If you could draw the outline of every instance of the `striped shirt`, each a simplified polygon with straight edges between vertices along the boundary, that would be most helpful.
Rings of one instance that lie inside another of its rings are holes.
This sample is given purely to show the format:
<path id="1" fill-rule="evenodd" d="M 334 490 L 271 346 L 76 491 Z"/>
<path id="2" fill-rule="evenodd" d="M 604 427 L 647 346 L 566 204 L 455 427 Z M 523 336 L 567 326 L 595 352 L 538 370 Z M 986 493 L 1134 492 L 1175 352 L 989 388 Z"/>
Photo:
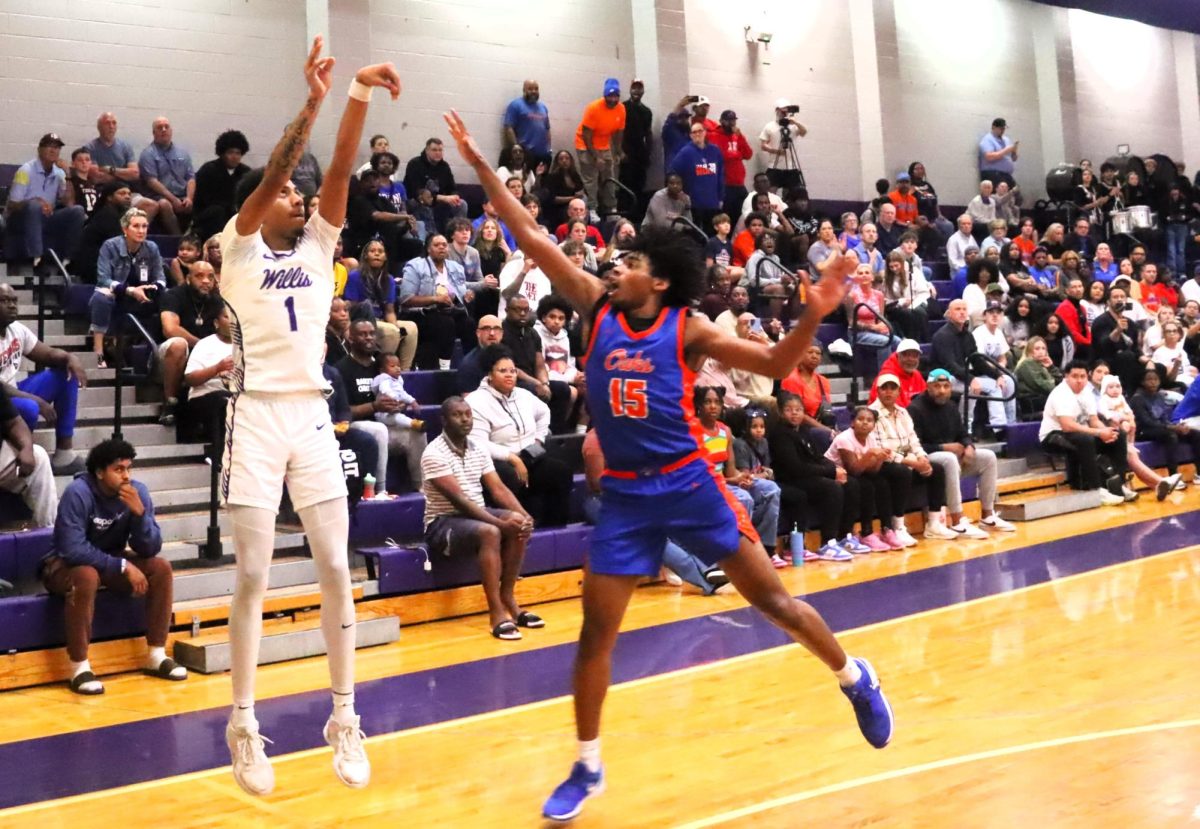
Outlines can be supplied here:
<path id="1" fill-rule="evenodd" d="M 877 436 L 880 445 L 893 453 L 891 461 L 899 463 L 909 456 L 920 458 L 926 454 L 916 433 L 911 416 L 904 408 L 897 406 L 890 412 L 877 400 L 868 407 L 877 412 L 877 422 L 874 432 Z"/>
<path id="2" fill-rule="evenodd" d="M 466 497 L 481 508 L 485 506 L 483 495 L 482 476 L 495 471 L 493 462 L 487 451 L 468 439 L 465 453 L 460 454 L 442 434 L 429 444 L 422 454 L 421 467 L 424 481 L 422 486 L 425 499 L 424 524 L 426 528 L 439 516 L 457 514 L 456 508 L 432 483 L 432 479 L 453 476 Z"/>

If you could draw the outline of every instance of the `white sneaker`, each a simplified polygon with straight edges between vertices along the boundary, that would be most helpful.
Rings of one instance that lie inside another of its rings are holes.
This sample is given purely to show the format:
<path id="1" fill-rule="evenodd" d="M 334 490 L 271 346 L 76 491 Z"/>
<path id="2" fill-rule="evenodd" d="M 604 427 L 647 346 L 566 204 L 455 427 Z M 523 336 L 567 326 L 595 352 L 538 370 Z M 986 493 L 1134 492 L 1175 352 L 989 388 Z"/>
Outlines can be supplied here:
<path id="1" fill-rule="evenodd" d="M 988 534 L 974 525 L 964 516 L 958 523 L 948 528 L 953 532 L 962 537 L 979 540 L 984 540 L 989 538 Z"/>
<path id="2" fill-rule="evenodd" d="M 270 759 L 265 755 L 264 744 L 272 742 L 260 734 L 256 728 L 252 730 L 244 726 L 234 726 L 231 722 L 226 728 L 226 741 L 231 754 L 233 774 L 237 783 L 247 793 L 256 796 L 265 796 L 274 790 L 275 778 Z"/>
<path id="3" fill-rule="evenodd" d="M 994 513 L 992 515 L 979 521 L 981 525 L 990 529 L 1007 532 L 1015 532 L 1017 528 L 1011 523 L 1003 519 L 998 514 Z"/>
<path id="4" fill-rule="evenodd" d="M 941 519 L 932 517 L 927 523 L 924 532 L 924 536 L 929 539 L 950 540 L 955 540 L 959 538 L 959 534 L 945 525 Z"/>
<path id="5" fill-rule="evenodd" d="M 903 526 L 893 529 L 897 539 L 904 547 L 912 547 L 917 545 L 917 540 L 907 531 L 906 527 Z"/>
<path id="6" fill-rule="evenodd" d="M 1128 486 L 1122 486 L 1123 500 L 1125 502 L 1134 502 L 1140 497 L 1139 493 L 1133 490 Z"/>
<path id="7" fill-rule="evenodd" d="M 1182 482 L 1182 477 L 1178 472 L 1159 481 L 1156 487 L 1156 498 L 1159 502 L 1165 500 L 1172 492 L 1180 487 L 1180 485 L 1187 486 Z"/>
<path id="8" fill-rule="evenodd" d="M 351 723 L 344 726 L 338 723 L 331 717 L 327 722 L 323 732 L 325 740 L 334 749 L 333 766 L 336 775 L 341 782 L 351 788 L 361 788 L 366 786 L 370 779 L 370 766 L 363 744 L 366 735 L 360 729 L 360 718 L 356 715 Z"/>
<path id="9" fill-rule="evenodd" d="M 1125 504 L 1125 498 L 1114 494 L 1105 488 L 1101 488 L 1095 491 L 1100 495 L 1101 504 L 1107 506 L 1113 506 Z"/>

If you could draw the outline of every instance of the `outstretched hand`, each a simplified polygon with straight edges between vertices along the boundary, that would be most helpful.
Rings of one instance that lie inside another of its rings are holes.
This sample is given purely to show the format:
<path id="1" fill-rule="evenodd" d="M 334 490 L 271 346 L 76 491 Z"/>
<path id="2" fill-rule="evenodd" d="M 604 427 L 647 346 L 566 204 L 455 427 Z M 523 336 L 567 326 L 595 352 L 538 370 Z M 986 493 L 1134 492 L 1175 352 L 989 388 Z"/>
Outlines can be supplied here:
<path id="1" fill-rule="evenodd" d="M 847 251 L 826 269 L 817 283 L 813 284 L 808 276 L 801 272 L 801 278 L 805 286 L 806 307 L 813 310 L 822 318 L 838 307 L 848 291 L 850 284 L 849 278 L 853 275 L 859 264 L 858 256 L 852 251 Z"/>
<path id="2" fill-rule="evenodd" d="M 362 67 L 356 74 L 356 80 L 360 83 L 373 87 L 381 87 L 388 90 L 393 100 L 397 100 L 401 92 L 401 80 L 395 65 L 389 62 Z"/>
<path id="3" fill-rule="evenodd" d="M 311 95 L 321 101 L 328 92 L 331 84 L 331 74 L 335 61 L 333 57 L 321 58 L 320 54 L 323 47 L 323 39 L 322 35 L 317 35 L 314 40 L 305 64 L 304 73 Z"/>
<path id="4" fill-rule="evenodd" d="M 486 163 L 485 157 L 479 147 L 470 134 L 460 115 L 454 109 L 443 116 L 448 126 L 451 136 L 455 140 L 460 154 L 467 163 L 472 166 L 478 163 Z"/>

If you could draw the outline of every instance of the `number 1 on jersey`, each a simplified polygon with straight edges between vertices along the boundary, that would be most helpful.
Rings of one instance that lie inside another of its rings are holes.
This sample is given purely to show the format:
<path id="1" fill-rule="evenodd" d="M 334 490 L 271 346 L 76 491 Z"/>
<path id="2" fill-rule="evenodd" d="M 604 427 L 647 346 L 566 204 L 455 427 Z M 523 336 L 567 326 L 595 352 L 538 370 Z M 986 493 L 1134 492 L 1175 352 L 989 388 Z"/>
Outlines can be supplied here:
<path id="1" fill-rule="evenodd" d="M 641 379 L 627 379 L 615 378 L 610 381 L 609 389 L 611 411 L 614 417 L 628 417 L 641 419 L 647 417 L 648 411 L 646 388 L 646 381 Z"/>
<path id="2" fill-rule="evenodd" d="M 294 296 L 288 296 L 284 301 L 285 308 L 287 309 L 290 326 L 290 330 L 294 332 L 298 330 L 298 326 L 295 311 L 295 300 Z"/>

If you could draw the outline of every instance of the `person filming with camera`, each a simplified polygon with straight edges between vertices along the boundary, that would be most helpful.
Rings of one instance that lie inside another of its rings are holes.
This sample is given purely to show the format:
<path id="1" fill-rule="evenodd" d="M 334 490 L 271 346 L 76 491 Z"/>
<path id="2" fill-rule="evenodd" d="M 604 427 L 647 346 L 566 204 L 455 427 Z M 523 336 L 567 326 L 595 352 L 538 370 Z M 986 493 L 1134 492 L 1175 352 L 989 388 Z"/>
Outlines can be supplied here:
<path id="1" fill-rule="evenodd" d="M 765 125 L 759 136 L 761 150 L 768 161 L 769 167 L 767 171 L 772 188 L 785 189 L 803 185 L 803 179 L 794 145 L 795 138 L 807 136 L 807 128 L 796 119 L 800 107 L 791 104 L 785 97 L 776 101 L 774 118 Z"/>

